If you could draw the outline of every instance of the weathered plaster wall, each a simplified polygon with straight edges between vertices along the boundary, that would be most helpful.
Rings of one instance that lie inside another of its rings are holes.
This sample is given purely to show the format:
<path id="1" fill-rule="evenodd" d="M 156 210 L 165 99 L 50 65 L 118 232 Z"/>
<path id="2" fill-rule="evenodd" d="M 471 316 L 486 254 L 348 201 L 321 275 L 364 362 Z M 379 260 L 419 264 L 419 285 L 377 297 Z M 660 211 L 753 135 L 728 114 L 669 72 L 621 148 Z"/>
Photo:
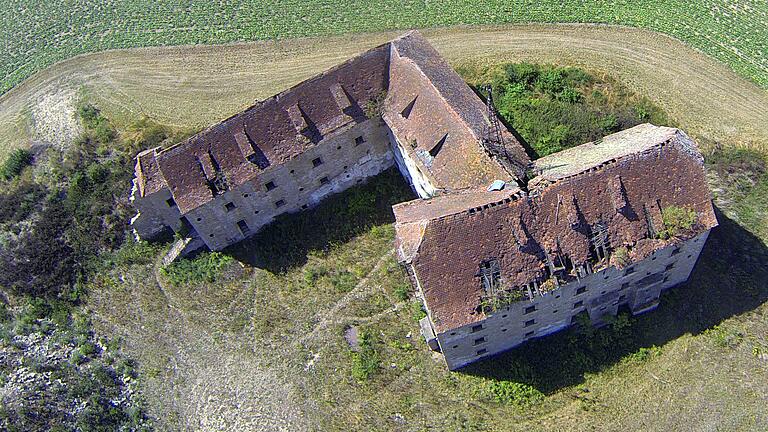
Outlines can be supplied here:
<path id="1" fill-rule="evenodd" d="M 416 194 L 421 198 L 425 199 L 431 197 L 435 194 L 436 190 L 435 186 L 431 183 L 425 174 L 419 169 L 418 165 L 410 156 L 403 146 L 397 139 L 389 130 L 389 137 L 393 150 L 394 159 L 401 173 L 409 183 Z"/>

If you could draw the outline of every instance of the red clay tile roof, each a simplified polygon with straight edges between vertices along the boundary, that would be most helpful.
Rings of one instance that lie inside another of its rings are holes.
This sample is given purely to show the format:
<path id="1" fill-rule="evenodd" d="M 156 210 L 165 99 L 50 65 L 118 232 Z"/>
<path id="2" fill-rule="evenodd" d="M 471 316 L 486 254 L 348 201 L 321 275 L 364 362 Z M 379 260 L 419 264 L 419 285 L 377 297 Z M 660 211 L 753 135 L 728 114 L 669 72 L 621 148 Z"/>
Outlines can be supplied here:
<path id="1" fill-rule="evenodd" d="M 160 149 L 149 149 L 137 154 L 136 161 L 135 172 L 137 180 L 137 184 L 139 188 L 140 196 L 145 196 L 157 192 L 165 186 L 165 181 L 163 178 L 156 160 L 156 151 Z"/>
<path id="2" fill-rule="evenodd" d="M 398 204 L 392 207 L 397 221 L 396 228 L 396 248 L 400 261 L 409 263 L 417 251 L 423 237 L 424 229 L 429 221 L 458 213 L 470 211 L 476 211 L 508 203 L 521 197 L 521 189 L 514 184 L 507 184 L 502 191 L 488 191 L 484 188 L 464 190 L 434 197 L 426 200 L 416 200 Z"/>
<path id="3" fill-rule="evenodd" d="M 485 105 L 458 75 L 417 32 L 412 32 L 402 38 L 392 41 L 392 52 L 390 60 L 390 86 L 383 113 L 384 120 L 409 154 L 428 175 L 436 187 L 454 190 L 488 184 L 496 179 L 507 180 L 524 177 L 524 171 L 508 172 L 487 154 L 482 142 L 489 124 Z M 509 132 L 503 129 L 505 138 L 520 166 L 525 166 L 530 162 L 522 147 Z"/>
<path id="4" fill-rule="evenodd" d="M 183 142 L 157 154 L 159 168 L 182 214 L 183 214 L 215 198 L 208 183 L 218 176 L 225 178 L 230 189 L 256 178 L 265 167 L 283 163 L 307 150 L 325 136 L 367 119 L 363 108 L 367 102 L 378 97 L 388 86 L 388 70 L 389 44 L 368 51 L 313 78 L 307 80 L 273 97 L 259 103 L 205 130 Z"/>
<path id="5" fill-rule="evenodd" d="M 478 211 L 457 212 L 446 216 L 441 212 L 431 213 L 425 209 L 423 221 L 412 217 L 421 201 L 403 206 L 409 209 L 403 223 L 397 219 L 398 244 L 403 245 L 400 259 L 410 259 L 426 300 L 437 333 L 472 323 L 485 318 L 478 310 L 483 291 L 478 275 L 480 262 L 490 259 L 498 259 L 506 286 L 520 286 L 542 277 L 545 252 L 551 255 L 556 251 L 567 256 L 577 265 L 589 261 L 589 226 L 599 222 L 607 224 L 610 242 L 615 247 L 623 245 L 631 246 L 630 260 L 640 261 L 653 251 L 679 239 L 662 240 L 648 238 L 643 207 L 655 214 L 655 226 L 660 226 L 660 208 L 672 205 L 691 208 L 697 213 L 696 232 L 702 232 L 717 225 L 704 175 L 702 160 L 693 142 L 681 131 L 644 125 L 622 136 L 644 139 L 650 135 L 634 133 L 653 130 L 663 139 L 651 144 L 637 141 L 633 145 L 637 152 L 620 152 L 599 156 L 609 161 L 582 166 L 583 171 L 556 178 L 546 171 L 530 183 L 540 186 L 530 196 Z M 605 137 L 605 143 L 617 137 Z"/>
<path id="6" fill-rule="evenodd" d="M 241 112 L 170 148 L 148 156 L 146 169 L 140 160 L 136 171 L 139 189 L 145 193 L 167 186 L 183 214 L 213 199 L 219 189 L 236 187 L 247 181 L 254 181 L 267 166 L 281 164 L 302 153 L 326 136 L 367 119 L 364 106 L 388 92 L 386 119 L 394 118 L 393 133 L 405 141 L 416 140 L 419 148 L 408 148 L 416 160 L 426 163 L 425 169 L 439 187 L 458 189 L 485 184 L 497 179 L 510 180 L 521 173 L 509 173 L 485 153 L 480 141 L 487 122 L 483 103 L 418 32 L 411 32 L 400 38 L 375 48 Z M 414 106 L 412 122 L 402 122 L 391 111 L 401 104 L 409 104 L 411 95 L 419 95 L 419 102 Z M 519 143 L 505 130 L 507 141 L 522 165 L 529 161 Z M 391 55 L 396 61 L 390 66 Z"/>

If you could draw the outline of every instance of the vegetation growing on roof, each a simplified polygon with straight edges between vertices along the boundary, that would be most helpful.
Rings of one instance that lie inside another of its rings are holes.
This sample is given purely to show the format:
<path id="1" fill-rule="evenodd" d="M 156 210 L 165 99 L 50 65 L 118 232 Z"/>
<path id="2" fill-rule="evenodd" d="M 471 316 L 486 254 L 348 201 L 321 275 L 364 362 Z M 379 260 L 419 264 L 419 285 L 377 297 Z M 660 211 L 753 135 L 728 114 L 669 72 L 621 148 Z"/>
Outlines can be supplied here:
<path id="1" fill-rule="evenodd" d="M 658 231 L 657 236 L 662 239 L 677 237 L 691 230 L 696 222 L 696 213 L 693 209 L 675 206 L 674 205 L 662 208 L 662 217 L 663 229 Z"/>
<path id="2" fill-rule="evenodd" d="M 368 119 L 376 119 L 381 117 L 383 110 L 383 105 L 387 95 L 387 91 L 380 91 L 377 95 L 366 102 L 363 108 L 364 113 Z"/>
<path id="3" fill-rule="evenodd" d="M 570 147 L 597 140 L 605 136 L 647 121 L 659 126 L 670 125 L 671 121 L 663 111 L 649 100 L 633 93 L 609 77 L 598 77 L 578 68 L 524 63 L 515 63 L 491 67 L 464 66 L 456 69 L 463 78 L 477 88 L 490 84 L 493 89 L 496 109 L 503 121 L 516 130 L 535 152 L 539 158 Z"/>
<path id="4" fill-rule="evenodd" d="M 629 250 L 626 246 L 621 246 L 614 249 L 611 255 L 610 260 L 611 258 L 611 263 L 615 265 L 619 268 L 626 266 L 630 261 L 629 254 Z"/>

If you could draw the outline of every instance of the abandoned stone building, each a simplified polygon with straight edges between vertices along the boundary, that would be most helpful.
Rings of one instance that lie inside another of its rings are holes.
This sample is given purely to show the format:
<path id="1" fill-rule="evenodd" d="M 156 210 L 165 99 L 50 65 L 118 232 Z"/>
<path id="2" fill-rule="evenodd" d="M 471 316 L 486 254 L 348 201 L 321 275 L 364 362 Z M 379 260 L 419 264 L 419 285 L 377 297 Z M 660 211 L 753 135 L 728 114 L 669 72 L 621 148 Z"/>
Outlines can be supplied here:
<path id="1" fill-rule="evenodd" d="M 716 220 L 704 176 L 702 158 L 692 140 L 677 129 L 644 124 L 532 162 L 515 135 L 500 124 L 491 107 L 474 93 L 418 32 L 409 32 L 243 111 L 173 147 L 149 149 L 137 155 L 132 201 L 138 211 L 131 224 L 139 237 L 150 238 L 169 229 L 201 240 L 210 250 L 219 250 L 250 236 L 282 213 L 301 211 L 395 164 L 420 198 L 394 206 L 397 252 L 428 312 L 420 327 L 430 348 L 442 352 L 451 370 L 569 326 L 577 314 L 586 312 L 596 325 L 625 305 L 635 314 L 654 309 L 663 290 L 686 281 Z M 665 211 L 682 211 L 693 220 L 672 234 L 665 230 Z"/>

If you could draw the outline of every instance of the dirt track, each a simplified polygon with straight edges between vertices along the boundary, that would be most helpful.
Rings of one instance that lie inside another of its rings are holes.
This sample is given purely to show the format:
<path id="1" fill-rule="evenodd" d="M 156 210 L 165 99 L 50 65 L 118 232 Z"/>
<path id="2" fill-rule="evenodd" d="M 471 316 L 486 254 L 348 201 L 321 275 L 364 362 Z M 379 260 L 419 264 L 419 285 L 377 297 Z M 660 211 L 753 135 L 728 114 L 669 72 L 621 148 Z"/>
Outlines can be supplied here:
<path id="1" fill-rule="evenodd" d="M 36 75 L 14 90 L 0 97 L 0 141 L 15 146 L 25 145 L 31 136 L 45 141 L 56 141 L 57 135 L 50 124 L 60 122 L 62 129 L 72 130 L 70 115 L 52 119 L 39 117 L 50 111 L 38 107 L 64 90 L 85 91 L 112 116 L 126 121 L 143 113 L 165 123 L 200 128 L 226 117 L 249 105 L 256 99 L 262 99 L 392 37 L 399 33 L 379 33 L 320 39 L 305 39 L 220 46 L 174 47 L 105 52 L 70 59 Z M 579 65 L 615 76 L 631 88 L 649 97 L 667 109 L 683 128 L 697 135 L 730 142 L 755 143 L 768 141 L 768 93 L 735 74 L 716 61 L 666 36 L 641 30 L 620 27 L 573 25 L 486 27 L 471 27 L 423 31 L 425 35 L 452 63 L 518 61 L 522 60 Z M 46 131 L 32 132 L 30 124 L 46 124 Z"/>

